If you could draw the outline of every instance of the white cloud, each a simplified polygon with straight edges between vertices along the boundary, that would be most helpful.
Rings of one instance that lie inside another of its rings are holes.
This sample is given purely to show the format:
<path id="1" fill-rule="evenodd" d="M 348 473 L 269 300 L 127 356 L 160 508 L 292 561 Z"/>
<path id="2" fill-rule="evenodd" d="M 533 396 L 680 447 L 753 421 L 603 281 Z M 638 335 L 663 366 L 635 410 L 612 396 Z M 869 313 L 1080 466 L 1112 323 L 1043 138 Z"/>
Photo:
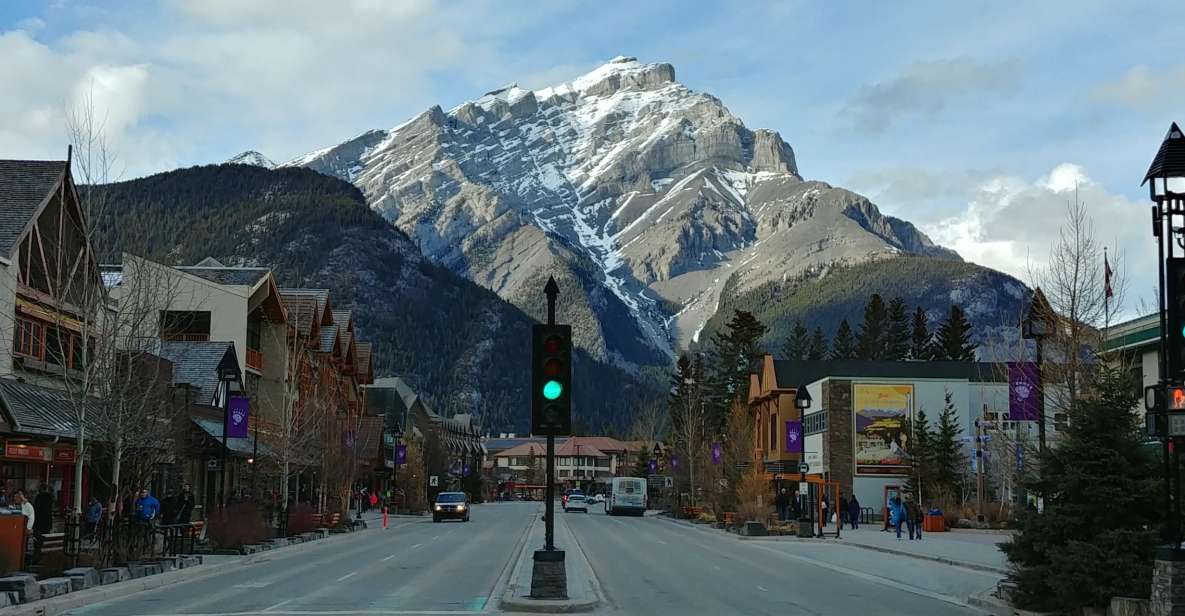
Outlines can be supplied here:
<path id="1" fill-rule="evenodd" d="M 1179 110 L 1181 101 L 1185 98 L 1185 64 L 1159 70 L 1155 70 L 1143 65 L 1138 65 L 1131 68 L 1116 80 L 1100 83 L 1090 93 L 1095 100 L 1119 104 L 1139 111 L 1156 112 Z"/>
<path id="2" fill-rule="evenodd" d="M 1125 261 L 1129 288 L 1133 298 L 1145 297 L 1155 285 L 1155 251 L 1150 232 L 1149 204 L 1133 201 L 1124 196 L 1110 193 L 1080 166 L 1072 163 L 1061 163 L 1044 176 L 1031 180 L 1013 175 L 996 175 L 982 178 L 971 188 L 973 195 L 957 214 L 921 226 L 936 242 L 956 250 L 965 259 L 1009 273 L 1023 280 L 1029 280 L 1031 266 L 1045 262 L 1063 224 L 1066 206 L 1076 198 L 1085 204 L 1092 219 L 1097 240 L 1110 249 L 1110 254 Z"/>
<path id="3" fill-rule="evenodd" d="M 1015 61 L 981 63 L 967 56 L 933 61 L 917 62 L 904 66 L 898 74 L 887 80 L 861 86 L 849 101 L 841 113 L 849 118 L 858 129 L 870 132 L 880 132 L 899 121 L 912 116 L 929 117 L 938 115 L 951 101 L 975 94 L 1008 92 L 1016 87 L 1021 69 L 1020 63 Z"/>

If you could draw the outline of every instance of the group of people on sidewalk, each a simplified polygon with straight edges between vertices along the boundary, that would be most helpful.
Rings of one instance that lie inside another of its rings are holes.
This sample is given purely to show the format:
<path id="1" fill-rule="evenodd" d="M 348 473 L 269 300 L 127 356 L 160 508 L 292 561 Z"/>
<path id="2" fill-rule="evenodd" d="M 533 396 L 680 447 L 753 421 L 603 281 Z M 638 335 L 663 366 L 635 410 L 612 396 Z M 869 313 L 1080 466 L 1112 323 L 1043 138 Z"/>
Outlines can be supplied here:
<path id="1" fill-rule="evenodd" d="M 888 522 L 895 530 L 898 541 L 902 540 L 902 524 L 907 527 L 910 540 L 922 540 L 922 535 L 924 514 L 920 505 L 913 499 L 911 494 L 906 494 L 904 500 L 898 496 L 893 497 L 890 501 L 888 509 Z"/>
<path id="2" fill-rule="evenodd" d="M 854 493 L 849 500 L 840 492 L 838 506 L 835 511 L 831 511 L 831 505 L 825 493 L 820 502 L 821 522 L 825 526 L 831 521 L 837 522 L 842 530 L 845 523 L 853 529 L 858 528 L 861 512 L 861 506 Z M 779 521 L 796 520 L 802 518 L 803 511 L 799 499 L 791 497 L 786 488 L 782 488 L 775 498 Z"/>

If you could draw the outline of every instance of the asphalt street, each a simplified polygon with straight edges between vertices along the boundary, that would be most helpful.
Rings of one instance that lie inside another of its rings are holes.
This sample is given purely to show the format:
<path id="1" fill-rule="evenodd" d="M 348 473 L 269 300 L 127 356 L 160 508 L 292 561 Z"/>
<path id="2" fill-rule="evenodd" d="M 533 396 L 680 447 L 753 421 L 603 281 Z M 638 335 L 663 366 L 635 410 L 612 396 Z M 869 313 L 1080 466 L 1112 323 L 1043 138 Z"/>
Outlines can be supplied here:
<path id="1" fill-rule="evenodd" d="M 595 507 L 587 514 L 557 512 L 580 545 L 559 547 L 586 554 L 606 599 L 597 614 L 725 614 L 894 615 L 979 614 L 961 603 L 972 592 L 993 586 L 998 576 L 849 546 L 791 541 L 741 541 L 728 536 L 651 517 L 610 517 Z M 72 616 L 218 615 L 223 616 L 325 616 L 498 613 L 499 601 L 527 530 L 543 509 L 541 503 L 491 503 L 475 506 L 470 523 L 432 523 L 430 519 L 400 519 L 391 529 L 366 531 L 255 557 L 253 564 L 225 565 L 223 572 L 71 611 Z"/>
<path id="2" fill-rule="evenodd" d="M 750 615 L 773 614 L 909 616 L 982 613 L 961 604 L 971 592 L 993 587 L 999 576 L 838 544 L 807 543 L 794 541 L 742 541 L 720 533 L 692 528 L 652 517 L 609 517 L 595 508 L 588 515 L 567 513 L 566 520 L 588 557 L 608 602 L 599 612 L 609 614 Z"/>
<path id="3" fill-rule="evenodd" d="M 483 612 L 497 607 L 496 589 L 515 550 L 539 507 L 539 503 L 495 503 L 474 506 L 469 523 L 400 518 L 386 531 L 374 529 L 311 544 L 266 552 L 253 564 L 228 568 L 223 573 L 73 610 L 72 616 L 131 616 L 201 614 L 249 616 L 262 615 L 439 614 Z"/>

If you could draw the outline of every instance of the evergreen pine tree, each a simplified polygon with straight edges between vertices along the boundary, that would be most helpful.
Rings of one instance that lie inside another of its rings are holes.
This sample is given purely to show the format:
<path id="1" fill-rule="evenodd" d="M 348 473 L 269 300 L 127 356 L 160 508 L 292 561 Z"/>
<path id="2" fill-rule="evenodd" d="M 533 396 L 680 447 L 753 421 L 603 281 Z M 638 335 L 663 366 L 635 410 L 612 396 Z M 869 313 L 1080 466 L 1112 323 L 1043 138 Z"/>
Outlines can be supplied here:
<path id="1" fill-rule="evenodd" d="M 648 450 L 637 453 L 631 476 L 633 477 L 644 478 L 649 476 L 650 472 L 649 463 L 651 454 Z"/>
<path id="2" fill-rule="evenodd" d="M 810 341 L 808 331 L 800 319 L 796 319 L 792 332 L 783 345 L 781 350 L 783 358 L 789 360 L 798 360 L 805 359 L 807 354 Z"/>
<path id="3" fill-rule="evenodd" d="M 910 348 L 910 339 L 909 322 L 904 300 L 898 296 L 889 301 L 888 310 L 888 323 L 884 347 L 884 359 L 899 361 L 907 358 Z"/>
<path id="4" fill-rule="evenodd" d="M 861 325 L 857 348 L 859 358 L 868 360 L 883 359 L 885 350 L 888 321 L 888 314 L 882 297 L 874 292 L 865 307 L 864 314 L 864 320 Z"/>
<path id="5" fill-rule="evenodd" d="M 1044 495 L 1044 513 L 1024 509 L 1016 517 L 1019 532 L 1002 547 L 1014 570 L 1009 578 L 1019 586 L 1014 600 L 1021 609 L 1075 613 L 1083 606 L 1106 607 L 1113 596 L 1148 597 L 1152 574 L 1152 560 L 1161 520 L 1161 478 L 1157 456 L 1145 447 L 1136 414 L 1132 412 L 1139 395 L 1129 373 L 1102 362 L 1084 397 L 1068 408 L 1068 427 L 1040 459 L 1040 477 L 1026 484 L 1029 491 Z"/>
<path id="6" fill-rule="evenodd" d="M 976 345 L 970 341 L 971 325 L 967 320 L 964 311 L 957 305 L 952 304 L 948 318 L 942 322 L 935 336 L 933 358 L 939 360 L 964 361 L 974 361 Z"/>
<path id="7" fill-rule="evenodd" d="M 820 360 L 824 359 L 827 353 L 827 341 L 820 326 L 815 328 L 807 353 L 807 359 L 812 360 Z"/>
<path id="8" fill-rule="evenodd" d="M 914 494 L 921 503 L 929 496 L 931 488 L 933 461 L 933 444 L 935 436 L 924 409 L 919 408 L 916 414 L 912 428 L 912 439 L 909 444 L 907 452 L 910 456 L 912 466 L 911 473 L 906 485 L 906 490 Z"/>
<path id="9" fill-rule="evenodd" d="M 913 316 L 911 332 L 911 342 L 909 354 L 910 359 L 919 361 L 923 361 L 931 359 L 931 336 L 928 327 L 928 316 L 920 305 L 915 311 Z"/>
<path id="10" fill-rule="evenodd" d="M 958 421 L 958 413 L 954 405 L 951 392 L 947 390 L 944 396 L 944 406 L 939 418 L 938 426 L 929 445 L 930 462 L 932 466 L 931 487 L 923 486 L 927 493 L 939 499 L 950 499 L 957 493 L 960 480 L 965 472 L 968 462 L 960 438 L 963 430 Z"/>
<path id="11" fill-rule="evenodd" d="M 750 364 L 761 352 L 759 342 L 768 329 L 752 313 L 734 309 L 734 314 L 723 330 L 714 335 L 711 342 L 712 350 L 709 358 L 710 374 L 705 394 L 711 418 L 709 424 L 711 433 L 718 433 L 723 429 L 729 407 L 734 399 L 747 400 L 748 394 Z"/>
<path id="12" fill-rule="evenodd" d="M 853 332 L 848 322 L 845 318 L 841 322 L 832 341 L 831 353 L 829 359 L 836 360 L 855 359 L 857 355 L 856 343 L 853 337 Z"/>

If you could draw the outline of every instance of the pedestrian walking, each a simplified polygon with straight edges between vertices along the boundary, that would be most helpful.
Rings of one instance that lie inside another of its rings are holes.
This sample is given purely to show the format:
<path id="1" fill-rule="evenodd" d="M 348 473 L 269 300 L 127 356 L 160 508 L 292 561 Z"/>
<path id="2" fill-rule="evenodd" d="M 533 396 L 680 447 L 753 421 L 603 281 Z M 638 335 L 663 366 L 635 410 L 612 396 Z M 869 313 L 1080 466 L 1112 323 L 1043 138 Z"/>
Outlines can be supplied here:
<path id="1" fill-rule="evenodd" d="M 45 535 L 52 532 L 53 518 L 53 498 L 50 494 L 48 484 L 43 481 L 39 487 L 38 492 L 33 501 L 33 508 L 35 512 L 35 521 L 33 525 L 34 550 L 33 563 L 39 562 L 41 550 L 44 543 Z"/>
<path id="2" fill-rule="evenodd" d="M 377 509 L 379 499 L 377 493 L 371 492 L 369 499 L 370 509 Z"/>
<path id="3" fill-rule="evenodd" d="M 36 513 L 33 504 L 29 502 L 24 493 L 23 489 L 16 489 L 11 500 L 11 507 L 25 516 L 26 524 L 26 531 L 31 534 L 29 538 L 33 540 L 34 560 L 40 555 L 36 553 L 39 548 L 33 536 L 36 518 Z M 28 544 L 25 549 L 28 550 Z"/>
<path id="4" fill-rule="evenodd" d="M 906 495 L 906 499 L 907 521 L 911 540 L 915 539 L 922 540 L 922 524 L 923 520 L 922 509 L 916 500 L 910 495 Z"/>
<path id="5" fill-rule="evenodd" d="M 838 501 L 836 505 L 836 521 L 839 529 L 842 530 L 847 519 L 847 497 L 841 492 L 838 497 Z"/>
<path id="6" fill-rule="evenodd" d="M 893 497 L 890 503 L 890 521 L 895 530 L 898 541 L 901 541 L 901 527 L 905 522 L 907 517 L 907 513 L 900 497 Z"/>
<path id="7" fill-rule="evenodd" d="M 84 519 L 86 524 L 87 536 L 93 539 L 97 533 L 99 523 L 102 517 L 103 509 L 102 502 L 96 497 L 92 495 L 87 509 L 84 515 Z"/>
<path id="8" fill-rule="evenodd" d="M 821 526 L 826 527 L 828 521 L 829 515 L 829 502 L 827 497 L 825 493 L 823 493 L 821 501 L 821 511 L 822 515 Z"/>
<path id="9" fill-rule="evenodd" d="M 860 505 L 855 494 L 852 494 L 848 504 L 848 513 L 850 520 L 852 530 L 858 529 L 860 514 L 861 512 Z"/>
<path id="10" fill-rule="evenodd" d="M 782 488 L 775 499 L 775 504 L 777 509 L 779 521 L 787 521 L 789 503 L 790 499 L 786 489 Z"/>
<path id="11" fill-rule="evenodd" d="M 175 518 L 169 521 L 175 524 L 188 524 L 191 520 L 191 515 L 195 505 L 195 501 L 191 486 L 188 484 L 184 484 L 181 492 L 178 498 L 178 505 Z"/>

